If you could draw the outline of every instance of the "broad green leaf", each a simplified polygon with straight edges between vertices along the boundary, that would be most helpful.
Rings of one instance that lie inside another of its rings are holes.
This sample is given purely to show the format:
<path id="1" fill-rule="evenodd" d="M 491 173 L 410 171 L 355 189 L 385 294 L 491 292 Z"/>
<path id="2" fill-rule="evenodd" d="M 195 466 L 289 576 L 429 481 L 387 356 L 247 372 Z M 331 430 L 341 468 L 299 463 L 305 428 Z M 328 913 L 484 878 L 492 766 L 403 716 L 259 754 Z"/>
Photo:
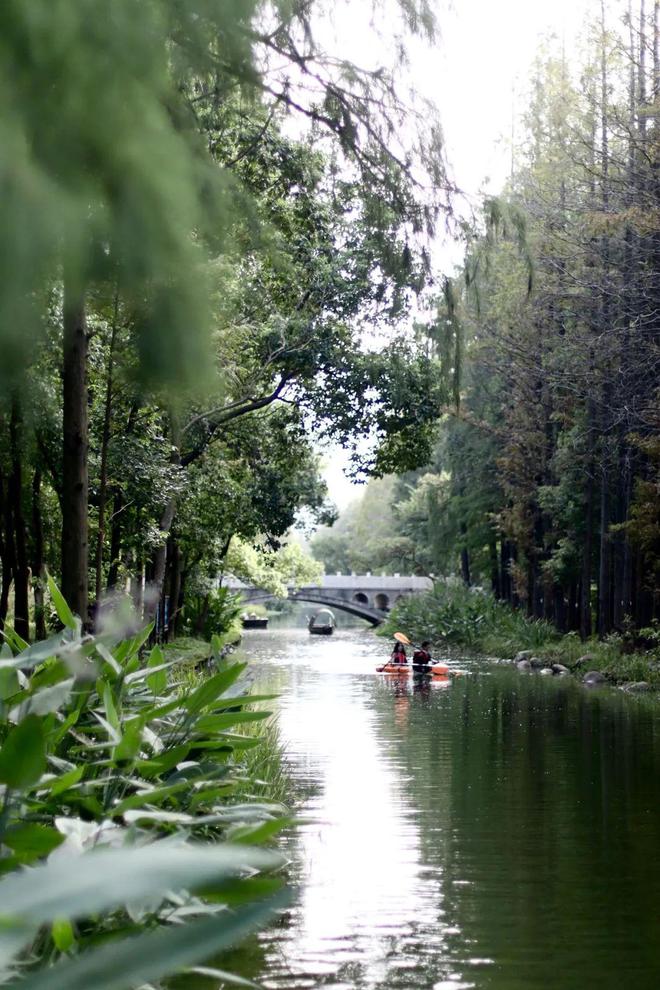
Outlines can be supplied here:
<path id="1" fill-rule="evenodd" d="M 201 684 L 183 703 L 190 713 L 196 713 L 213 703 L 229 686 L 235 682 L 246 667 L 246 663 L 235 664 L 212 676 Z"/>
<path id="2" fill-rule="evenodd" d="M 261 738 L 256 737 L 225 732 L 226 733 L 219 733 L 212 739 L 195 740 L 191 746 L 195 749 L 216 749 L 226 747 L 237 750 L 248 749 L 254 748 L 262 744 Z"/>
<path id="3" fill-rule="evenodd" d="M 142 742 L 142 727 L 140 722 L 134 722 L 124 728 L 124 733 L 121 739 L 112 752 L 112 759 L 117 763 L 122 763 L 133 760 L 139 752 Z"/>
<path id="4" fill-rule="evenodd" d="M 263 711 L 242 711 L 238 712 L 229 712 L 218 714 L 203 715 L 196 722 L 193 729 L 197 732 L 211 733 L 219 731 L 223 731 L 231 727 L 242 723 L 262 721 L 270 717 L 272 713 Z"/>
<path id="5" fill-rule="evenodd" d="M 126 665 L 130 659 L 134 657 L 148 639 L 153 629 L 153 623 L 147 626 L 133 637 L 125 640 L 117 646 L 114 652 L 115 659 L 122 666 Z"/>
<path id="6" fill-rule="evenodd" d="M 236 780 L 230 779 L 224 783 L 215 787 L 196 792 L 191 798 L 189 802 L 190 811 L 193 811 L 201 805 L 207 805 L 221 799 L 226 799 L 231 792 L 237 788 L 238 784 Z M 226 770 L 228 768 L 222 767 Z"/>
<path id="7" fill-rule="evenodd" d="M 165 661 L 163 653 L 159 646 L 155 646 L 151 651 L 147 665 L 148 668 L 160 668 L 147 677 L 147 683 L 152 693 L 156 696 L 160 695 L 167 689 L 167 675 L 165 669 Z"/>
<path id="8" fill-rule="evenodd" d="M 75 943 L 75 938 L 72 925 L 66 918 L 61 918 L 56 920 L 52 923 L 51 930 L 51 934 L 55 945 L 58 950 L 63 953 L 67 953 L 72 948 Z"/>
<path id="9" fill-rule="evenodd" d="M 64 907 L 68 917 L 73 919 L 116 908 L 132 902 L 165 895 L 168 891 L 199 888 L 252 869 L 271 869 L 283 863 L 281 858 L 264 850 L 248 850 L 245 846 L 217 845 L 188 845 L 174 846 L 169 842 L 160 841 L 147 846 L 116 849 L 98 849 L 80 856 L 58 856 L 26 873 L 14 874 L 0 881 L 0 905 L 5 916 L 40 924 L 50 922 L 62 916 Z"/>
<path id="10" fill-rule="evenodd" d="M 58 796 L 76 785 L 82 778 L 84 771 L 84 767 L 80 766 L 47 782 L 45 786 L 53 797 Z"/>
<path id="11" fill-rule="evenodd" d="M 10 698 L 20 690 L 20 686 L 18 676 L 17 669 L 7 668 L 5 669 L 0 669 L 0 701 L 4 701 Z"/>
<path id="12" fill-rule="evenodd" d="M 122 673 L 122 669 L 110 650 L 101 642 L 97 640 L 95 643 L 96 650 L 104 661 L 108 664 L 113 672 L 118 675 Z"/>
<path id="13" fill-rule="evenodd" d="M 229 832 L 228 837 L 232 842 L 237 842 L 250 845 L 255 844 L 261 844 L 278 834 L 286 827 L 292 824 L 295 820 L 291 818 L 277 818 L 260 823 L 256 825 L 243 825 L 235 827 Z"/>
<path id="14" fill-rule="evenodd" d="M 22 652 L 28 649 L 29 645 L 16 631 L 16 630 L 6 625 L 2 633 L 14 652 Z"/>
<path id="15" fill-rule="evenodd" d="M 216 712 L 228 709 L 240 705 L 251 704 L 259 702 L 275 700 L 278 698 L 278 694 L 268 694 L 258 695 L 245 694 L 225 698 L 226 703 L 213 705 L 212 710 Z"/>
<path id="16" fill-rule="evenodd" d="M 70 649 L 72 644 L 61 631 L 48 639 L 38 642 L 24 650 L 16 657 L 0 659 L 0 669 L 8 667 L 30 669 L 46 660 Z"/>
<path id="17" fill-rule="evenodd" d="M 81 713 L 79 709 L 78 709 L 67 716 L 63 723 L 59 724 L 56 731 L 52 732 L 49 737 L 49 747 L 57 746 L 72 727 L 78 722 Z"/>
<path id="18" fill-rule="evenodd" d="M 121 735 L 119 730 L 114 727 L 111 723 L 96 711 L 92 713 L 99 723 L 106 731 L 109 739 L 113 745 L 118 745 L 121 741 Z"/>
<path id="19" fill-rule="evenodd" d="M 47 856 L 50 852 L 62 843 L 64 836 L 55 829 L 48 826 L 36 823 L 29 823 L 13 826 L 4 833 L 2 839 L 3 844 L 9 847 L 22 862 L 30 862 L 36 859 Z"/>
<path id="20" fill-rule="evenodd" d="M 149 779 L 167 772 L 177 765 L 185 760 L 192 746 L 192 742 L 177 746 L 148 760 L 139 760 L 136 764 L 136 770 L 144 777 Z"/>
<path id="21" fill-rule="evenodd" d="M 149 932 L 127 939 L 111 941 L 100 947 L 29 976 L 20 982 L 21 990 L 120 990 L 157 980 L 210 958 L 230 946 L 267 921 L 277 912 L 288 906 L 290 898 L 284 891 L 269 900 L 186 924 Z"/>
<path id="22" fill-rule="evenodd" d="M 107 721 L 116 731 L 120 732 L 120 722 L 115 705 L 111 687 L 106 681 L 101 682 L 102 691 L 98 691 L 98 684 L 97 691 L 102 697 Z"/>
<path id="23" fill-rule="evenodd" d="M 154 677 L 159 673 L 175 666 L 180 662 L 177 660 L 173 660 L 153 668 L 141 668 L 127 674 L 123 682 L 127 685 L 131 685 L 144 680 L 148 682 L 150 677 Z"/>
<path id="24" fill-rule="evenodd" d="M 0 752 L 0 781 L 11 788 L 24 788 L 38 781 L 46 769 L 45 741 L 42 721 L 37 715 L 29 715 L 9 731 Z"/>
<path id="25" fill-rule="evenodd" d="M 58 711 L 69 700 L 74 684 L 74 678 L 69 678 L 50 687 L 45 688 L 29 696 L 18 706 L 11 710 L 9 717 L 14 722 L 26 714 L 43 715 Z"/>
<path id="26" fill-rule="evenodd" d="M 72 612 L 50 574 L 47 574 L 47 579 L 49 591 L 58 616 L 63 625 L 73 630 L 77 629 L 78 625 Z"/>
<path id="27" fill-rule="evenodd" d="M 112 809 L 112 815 L 116 816 L 120 815 L 129 810 L 143 807 L 146 805 L 157 804 L 182 791 L 189 790 L 191 785 L 190 781 L 186 780 L 169 786 L 165 786 L 158 788 L 149 788 L 132 795 L 122 801 Z"/>

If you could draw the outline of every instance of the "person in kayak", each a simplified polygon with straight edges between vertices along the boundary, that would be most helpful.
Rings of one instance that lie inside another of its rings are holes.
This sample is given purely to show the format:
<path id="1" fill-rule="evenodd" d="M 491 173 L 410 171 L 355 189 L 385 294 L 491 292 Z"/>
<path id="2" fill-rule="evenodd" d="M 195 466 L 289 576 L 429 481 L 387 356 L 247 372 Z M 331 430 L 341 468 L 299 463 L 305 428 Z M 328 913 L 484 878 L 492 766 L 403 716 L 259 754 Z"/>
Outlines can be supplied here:
<path id="1" fill-rule="evenodd" d="M 403 644 L 396 642 L 390 658 L 390 663 L 395 664 L 407 664 L 407 656 Z"/>
<path id="2" fill-rule="evenodd" d="M 432 662 L 430 651 L 430 641 L 424 641 L 419 648 L 416 649 L 413 655 L 413 666 L 429 666 Z"/>

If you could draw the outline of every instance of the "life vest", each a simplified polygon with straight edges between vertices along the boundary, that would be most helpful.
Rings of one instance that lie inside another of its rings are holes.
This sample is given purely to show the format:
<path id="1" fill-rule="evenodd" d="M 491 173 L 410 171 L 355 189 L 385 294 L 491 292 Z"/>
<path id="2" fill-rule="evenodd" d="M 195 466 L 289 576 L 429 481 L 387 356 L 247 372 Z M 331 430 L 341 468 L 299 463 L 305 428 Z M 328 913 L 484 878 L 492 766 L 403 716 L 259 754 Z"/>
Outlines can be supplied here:
<path id="1" fill-rule="evenodd" d="M 431 664 L 431 656 L 427 651 L 420 648 L 416 650 L 413 656 L 413 664 Z"/>

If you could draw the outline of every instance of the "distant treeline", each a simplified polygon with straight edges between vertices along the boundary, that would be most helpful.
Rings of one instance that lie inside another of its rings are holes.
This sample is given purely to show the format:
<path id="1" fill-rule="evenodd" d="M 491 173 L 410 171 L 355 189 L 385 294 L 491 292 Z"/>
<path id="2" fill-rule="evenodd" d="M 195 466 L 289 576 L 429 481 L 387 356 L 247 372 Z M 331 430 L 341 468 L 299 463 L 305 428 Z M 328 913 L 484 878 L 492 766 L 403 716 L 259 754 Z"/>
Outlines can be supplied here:
<path id="1" fill-rule="evenodd" d="M 439 423 L 434 458 L 427 469 L 401 476 L 386 490 L 372 486 L 361 509 L 354 508 L 335 531 L 321 531 L 314 550 L 330 570 L 363 568 L 461 573 L 466 583 L 490 585 L 498 597 L 581 635 L 645 626 L 660 617 L 660 81 L 658 5 L 642 2 L 618 20 L 598 3 L 580 66 L 569 65 L 558 46 L 545 47 L 536 60 L 522 131 L 514 151 L 511 177 L 503 196 L 486 200 L 482 218 L 466 234 L 468 245 L 462 274 L 445 285 L 428 345 L 454 387 L 454 401 Z"/>

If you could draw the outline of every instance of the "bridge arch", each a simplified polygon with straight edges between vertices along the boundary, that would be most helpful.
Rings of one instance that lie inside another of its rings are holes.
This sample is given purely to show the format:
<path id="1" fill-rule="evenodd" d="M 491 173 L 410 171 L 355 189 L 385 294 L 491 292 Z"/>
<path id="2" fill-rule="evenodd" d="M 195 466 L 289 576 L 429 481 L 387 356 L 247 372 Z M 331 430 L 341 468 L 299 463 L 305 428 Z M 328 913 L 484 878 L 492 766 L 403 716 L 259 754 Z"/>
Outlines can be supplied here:
<path id="1" fill-rule="evenodd" d="M 382 611 L 359 602 L 352 601 L 330 595 L 319 589 L 305 589 L 295 592 L 290 592 L 287 601 L 302 601 L 324 606 L 342 611 L 365 620 L 375 626 L 379 625 L 385 620 L 386 616 Z M 276 597 L 270 592 L 260 589 L 256 589 L 243 598 L 246 604 L 266 601 Z"/>
<path id="2" fill-rule="evenodd" d="M 367 595 L 363 592 L 356 592 L 352 598 L 353 602 L 363 605 L 369 605 L 369 600 Z"/>

